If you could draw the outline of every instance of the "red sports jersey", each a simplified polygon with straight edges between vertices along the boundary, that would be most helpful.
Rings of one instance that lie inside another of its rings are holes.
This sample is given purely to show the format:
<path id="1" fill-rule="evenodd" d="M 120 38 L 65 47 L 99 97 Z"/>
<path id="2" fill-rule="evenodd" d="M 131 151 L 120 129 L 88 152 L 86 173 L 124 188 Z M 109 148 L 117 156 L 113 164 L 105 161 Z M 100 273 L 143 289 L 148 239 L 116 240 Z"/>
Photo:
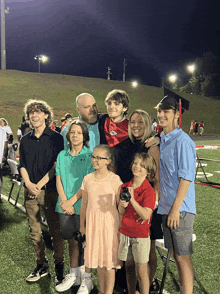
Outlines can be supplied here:
<path id="1" fill-rule="evenodd" d="M 128 138 L 128 120 L 126 119 L 121 122 L 117 123 L 114 123 L 108 116 L 105 120 L 104 128 L 105 134 L 106 139 L 109 146 L 112 147 L 118 144 Z"/>

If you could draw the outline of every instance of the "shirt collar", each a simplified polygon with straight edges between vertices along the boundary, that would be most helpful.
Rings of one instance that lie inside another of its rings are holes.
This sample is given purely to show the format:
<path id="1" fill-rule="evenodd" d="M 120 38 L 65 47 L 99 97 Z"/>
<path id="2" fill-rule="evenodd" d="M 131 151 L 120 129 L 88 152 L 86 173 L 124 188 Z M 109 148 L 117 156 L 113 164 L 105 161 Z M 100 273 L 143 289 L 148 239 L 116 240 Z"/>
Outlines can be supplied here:
<path id="1" fill-rule="evenodd" d="M 48 127 L 46 126 L 41 136 L 45 134 L 48 135 L 50 135 L 52 130 Z M 36 137 L 35 134 L 34 129 L 32 129 L 32 131 L 30 133 L 30 137 Z"/>
<path id="2" fill-rule="evenodd" d="M 145 179 L 141 186 L 137 187 L 134 191 L 139 192 L 148 188 L 150 184 L 149 183 L 147 179 Z M 133 181 L 133 177 L 130 182 L 128 182 L 126 186 L 128 187 L 132 187 Z"/>
<path id="3" fill-rule="evenodd" d="M 125 115 L 124 115 L 121 121 L 117 123 L 120 123 L 127 119 Z M 112 121 L 111 117 L 110 120 Z M 116 122 L 115 124 L 117 124 Z"/>
<path id="4" fill-rule="evenodd" d="M 73 157 L 78 156 L 83 154 L 87 154 L 89 150 L 86 146 L 83 146 L 82 150 L 80 152 Z M 72 156 L 70 152 L 70 148 L 66 149 L 67 154 Z"/>
<path id="5" fill-rule="evenodd" d="M 161 141 L 166 142 L 172 138 L 177 135 L 177 134 L 180 130 L 178 126 L 177 128 L 172 131 L 166 135 L 166 134 L 163 136 L 161 136 Z"/>

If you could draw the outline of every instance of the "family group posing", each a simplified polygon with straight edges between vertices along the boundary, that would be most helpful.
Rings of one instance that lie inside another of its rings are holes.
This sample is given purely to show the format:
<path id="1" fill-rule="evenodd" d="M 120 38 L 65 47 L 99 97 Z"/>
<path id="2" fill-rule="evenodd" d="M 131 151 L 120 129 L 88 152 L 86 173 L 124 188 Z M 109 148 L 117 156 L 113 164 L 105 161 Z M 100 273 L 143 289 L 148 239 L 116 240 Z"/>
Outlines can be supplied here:
<path id="1" fill-rule="evenodd" d="M 26 117 L 31 122 L 32 130 L 22 138 L 20 148 L 20 172 L 25 183 L 25 203 L 31 236 L 37 257 L 37 266 L 27 278 L 27 282 L 34 282 L 49 274 L 48 262 L 45 255 L 45 249 L 41 231 L 40 206 L 44 210 L 53 244 L 57 292 L 62 292 L 80 284 L 77 294 L 89 294 L 93 288 L 92 269 L 97 269 L 99 284 L 99 293 L 108 294 L 113 293 L 116 269 L 125 268 L 128 294 L 135 293 L 138 280 L 139 292 L 144 294 L 158 289 L 158 282 L 154 277 L 157 265 L 157 259 L 155 249 L 155 240 L 164 237 L 166 248 L 170 249 L 175 259 L 181 286 L 181 293 L 187 294 L 193 291 L 194 272 L 191 260 L 193 223 L 196 212 L 194 183 L 196 159 L 195 144 L 178 126 L 178 110 L 179 100 L 172 95 L 166 96 L 156 106 L 159 122 L 165 133 L 160 139 L 160 148 L 158 147 L 159 139 L 151 138 L 151 120 L 148 114 L 140 109 L 131 113 L 128 120 L 126 116 L 130 105 L 128 95 L 123 90 L 113 90 L 106 96 L 107 115 L 98 113 L 95 98 L 87 93 L 80 94 L 76 99 L 76 108 L 80 116 L 70 121 L 60 134 L 50 129 L 52 110 L 46 102 L 38 100 L 28 100 L 24 109 Z M 64 277 L 64 254 L 62 238 L 68 240 L 68 245 L 70 264 L 70 273 Z M 121 192 L 126 190 L 126 196 Z"/>

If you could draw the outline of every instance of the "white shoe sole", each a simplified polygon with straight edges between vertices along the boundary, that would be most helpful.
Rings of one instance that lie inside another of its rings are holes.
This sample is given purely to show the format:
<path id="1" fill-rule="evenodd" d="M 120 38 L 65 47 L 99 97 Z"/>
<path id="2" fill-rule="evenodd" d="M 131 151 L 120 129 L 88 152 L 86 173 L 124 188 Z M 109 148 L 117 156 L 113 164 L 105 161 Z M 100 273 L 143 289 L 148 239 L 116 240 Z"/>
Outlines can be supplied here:
<path id="1" fill-rule="evenodd" d="M 34 278 L 27 279 L 29 278 L 29 277 L 25 280 L 28 282 L 35 282 L 39 280 L 41 278 L 47 275 L 49 275 L 49 272 L 47 272 Z"/>

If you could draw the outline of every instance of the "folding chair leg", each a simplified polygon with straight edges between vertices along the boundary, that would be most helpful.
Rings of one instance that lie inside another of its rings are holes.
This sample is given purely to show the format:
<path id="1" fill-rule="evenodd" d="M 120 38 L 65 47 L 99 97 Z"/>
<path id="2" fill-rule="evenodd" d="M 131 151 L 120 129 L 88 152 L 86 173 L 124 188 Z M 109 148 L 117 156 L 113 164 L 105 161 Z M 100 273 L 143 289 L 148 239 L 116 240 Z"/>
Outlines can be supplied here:
<path id="1" fill-rule="evenodd" d="M 15 207 L 18 201 L 19 196 L 22 186 L 23 185 L 20 185 L 17 195 L 16 199 L 15 200 Z"/>
<path id="2" fill-rule="evenodd" d="M 10 202 L 10 200 L 12 193 L 14 185 L 14 184 L 13 182 L 9 193 L 8 202 Z"/>
<path id="3" fill-rule="evenodd" d="M 169 249 L 168 252 L 166 259 L 165 266 L 163 274 L 163 276 L 162 280 L 159 294 L 162 294 L 164 287 L 166 276 L 168 271 L 168 267 L 171 255 L 171 251 Z"/>

